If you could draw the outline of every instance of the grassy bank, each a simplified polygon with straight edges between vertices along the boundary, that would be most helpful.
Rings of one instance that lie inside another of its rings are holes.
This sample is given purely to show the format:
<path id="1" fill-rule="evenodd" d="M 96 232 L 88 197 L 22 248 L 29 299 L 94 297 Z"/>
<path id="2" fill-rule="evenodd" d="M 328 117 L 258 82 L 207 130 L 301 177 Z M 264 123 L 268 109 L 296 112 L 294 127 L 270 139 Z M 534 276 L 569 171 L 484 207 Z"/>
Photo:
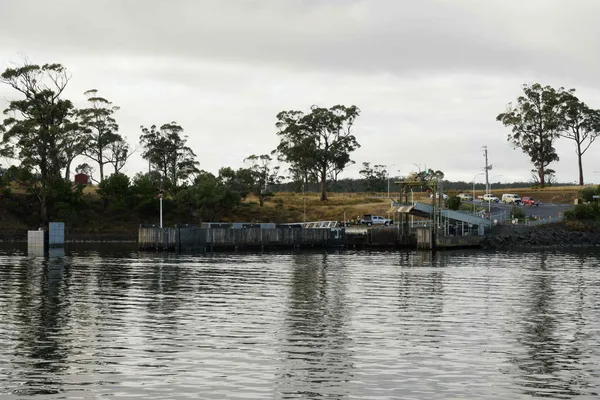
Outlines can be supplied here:
<path id="1" fill-rule="evenodd" d="M 387 193 L 330 193 L 328 202 L 321 202 L 319 193 L 287 193 L 277 193 L 266 201 L 263 207 L 259 206 L 257 198 L 250 196 L 232 211 L 222 217 L 221 221 L 258 222 L 270 222 L 281 223 L 306 221 L 333 220 L 353 219 L 366 214 L 386 215 L 390 207 L 392 199 L 398 199 L 398 193 L 391 193 L 391 198 L 387 198 Z M 85 188 L 85 201 L 76 209 L 64 209 L 65 218 L 56 220 L 66 220 L 67 228 L 72 234 L 122 234 L 136 232 L 137 226 L 142 223 L 158 223 L 159 217 L 158 199 L 142 209 L 134 210 L 125 208 L 120 210 L 106 209 L 96 191 L 96 187 L 92 186 Z M 14 190 L 10 197 L 1 198 L 4 206 L 0 208 L 0 231 L 24 232 L 28 229 L 38 228 L 37 221 L 34 216 L 37 209 L 34 200 Z M 492 190 L 499 198 L 504 193 L 514 193 L 524 196 L 533 196 L 545 203 L 572 203 L 581 188 L 577 186 L 539 189 L 526 188 L 505 190 L 501 188 Z M 178 208 L 176 203 L 170 200 L 165 200 L 163 217 L 165 225 L 172 225 L 178 223 L 197 223 L 202 222 L 187 212 Z M 428 193 L 414 192 L 414 201 L 429 201 Z M 484 193 L 481 191 L 475 191 L 476 196 Z M 459 193 L 448 191 L 449 195 Z"/>

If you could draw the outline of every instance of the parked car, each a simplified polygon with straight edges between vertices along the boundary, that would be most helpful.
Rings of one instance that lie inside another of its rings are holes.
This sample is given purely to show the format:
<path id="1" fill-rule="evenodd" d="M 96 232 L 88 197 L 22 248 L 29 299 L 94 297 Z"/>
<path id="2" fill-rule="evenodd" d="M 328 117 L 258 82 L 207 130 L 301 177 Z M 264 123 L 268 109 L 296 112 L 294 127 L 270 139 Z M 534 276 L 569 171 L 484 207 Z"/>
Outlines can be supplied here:
<path id="1" fill-rule="evenodd" d="M 540 203 L 535 198 L 531 197 L 524 197 L 522 198 L 522 202 L 524 205 L 533 206 L 539 206 Z"/>
<path id="2" fill-rule="evenodd" d="M 472 201 L 473 199 L 474 198 L 470 195 L 465 193 L 462 193 L 457 196 L 458 197 L 463 201 Z"/>
<path id="3" fill-rule="evenodd" d="M 516 194 L 503 194 L 501 199 L 503 203 L 510 204 L 520 204 L 522 200 L 520 196 Z"/>
<path id="4" fill-rule="evenodd" d="M 494 195 L 489 193 L 483 196 L 483 201 L 490 202 L 496 202 L 496 203 L 500 202 L 500 199 Z"/>
<path id="5" fill-rule="evenodd" d="M 392 224 L 393 224 L 393 220 L 379 216 L 375 216 L 366 214 L 362 220 L 361 219 L 361 223 L 366 225 L 368 226 L 377 225 L 381 225 L 388 226 Z"/>
<path id="6" fill-rule="evenodd" d="M 442 199 L 444 200 L 448 200 L 449 198 L 450 197 L 446 194 L 442 193 Z M 434 193 L 433 193 L 429 195 L 432 200 L 434 197 Z M 437 193 L 435 194 L 436 196 L 437 198 Z"/>

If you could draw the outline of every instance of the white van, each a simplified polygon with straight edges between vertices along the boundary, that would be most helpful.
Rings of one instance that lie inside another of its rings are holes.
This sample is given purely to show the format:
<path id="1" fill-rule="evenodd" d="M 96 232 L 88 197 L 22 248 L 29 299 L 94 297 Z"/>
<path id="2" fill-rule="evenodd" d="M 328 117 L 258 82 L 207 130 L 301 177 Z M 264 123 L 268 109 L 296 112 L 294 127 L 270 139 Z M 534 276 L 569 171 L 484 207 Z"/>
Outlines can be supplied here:
<path id="1" fill-rule="evenodd" d="M 521 202 L 521 197 L 516 194 L 503 194 L 502 197 L 501 201 L 504 203 L 508 204 L 512 203 L 513 204 L 520 204 Z"/>

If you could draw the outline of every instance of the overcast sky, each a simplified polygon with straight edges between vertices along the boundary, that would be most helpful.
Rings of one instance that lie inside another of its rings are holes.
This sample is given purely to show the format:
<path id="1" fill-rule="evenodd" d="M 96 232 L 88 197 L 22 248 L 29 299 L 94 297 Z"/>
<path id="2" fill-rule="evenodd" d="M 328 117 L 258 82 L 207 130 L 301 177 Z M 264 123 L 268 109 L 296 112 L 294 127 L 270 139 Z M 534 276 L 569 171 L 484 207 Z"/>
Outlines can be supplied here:
<path id="1" fill-rule="evenodd" d="M 203 169 L 216 173 L 221 166 L 240 167 L 246 155 L 268 153 L 278 145 L 274 118 L 281 110 L 308 110 L 311 105 L 356 104 L 362 111 L 354 133 L 362 147 L 351 156 L 356 163 L 343 176 L 357 176 L 362 161 L 391 165 L 392 175 L 415 170 L 414 164 L 444 170 L 448 179 L 471 181 L 484 165 L 481 147 L 488 145 L 493 181 L 530 180 L 529 158 L 506 143 L 508 131 L 494 117 L 520 94 L 523 82 L 574 88 L 591 107 L 600 108 L 600 1 L 594 0 L 239 0 L 53 0 L 0 0 L 0 68 L 18 64 L 24 55 L 36 63 L 58 62 L 64 64 L 73 75 L 67 94 L 78 105 L 84 101 L 83 91 L 94 88 L 121 108 L 117 116 L 123 134 L 134 147 L 139 147 L 140 126 L 176 121 L 183 126 Z M 572 141 L 562 140 L 556 144 L 561 161 L 553 166 L 560 181 L 573 182 L 577 179 L 577 162 Z M 600 140 L 584 156 L 586 180 L 600 182 Z M 125 170 L 131 175 L 148 167 L 137 152 Z M 2 109 L 13 94 L 7 86 L 0 87 Z"/>

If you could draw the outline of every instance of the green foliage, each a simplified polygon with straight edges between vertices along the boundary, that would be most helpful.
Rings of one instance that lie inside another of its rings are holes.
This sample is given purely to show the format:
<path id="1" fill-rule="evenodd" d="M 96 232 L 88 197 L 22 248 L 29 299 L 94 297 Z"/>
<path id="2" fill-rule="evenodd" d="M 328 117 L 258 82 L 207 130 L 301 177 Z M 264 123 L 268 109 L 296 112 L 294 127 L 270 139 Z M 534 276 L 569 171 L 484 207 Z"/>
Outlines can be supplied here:
<path id="1" fill-rule="evenodd" d="M 80 218 L 83 211 L 87 208 L 87 204 L 84 198 L 83 191 L 84 185 L 74 185 L 68 180 L 61 179 L 52 183 L 49 191 L 51 202 L 49 205 L 50 212 L 49 217 L 55 220 L 71 223 L 77 222 Z"/>
<path id="2" fill-rule="evenodd" d="M 4 113 L 8 116 L 2 123 L 3 136 L 0 151 L 1 155 L 20 159 L 23 169 L 39 171 L 39 179 L 28 181 L 30 191 L 34 192 L 39 201 L 41 222 L 48 222 L 49 208 L 54 201 L 51 197 L 51 185 L 61 180 L 61 171 L 68 168 L 76 150 L 75 146 L 80 130 L 78 124 L 74 121 L 75 113 L 72 101 L 61 98 L 70 78 L 65 68 L 59 64 L 46 64 L 41 66 L 28 64 L 19 67 L 6 69 L 0 76 L 0 82 L 11 87 L 23 97 L 10 101 Z"/>
<path id="3" fill-rule="evenodd" d="M 130 199 L 131 192 L 130 187 L 131 182 L 127 175 L 120 173 L 114 173 L 99 183 L 98 193 L 103 200 L 105 205 L 107 205 L 112 212 L 118 212 L 128 210 L 131 202 Z"/>
<path id="4" fill-rule="evenodd" d="M 251 155 L 244 160 L 244 162 L 249 163 L 250 167 L 245 171 L 243 171 L 244 176 L 249 185 L 251 192 L 255 194 L 259 199 L 259 203 L 261 207 L 264 205 L 264 200 L 268 197 L 274 196 L 273 192 L 269 191 L 269 186 L 281 183 L 281 177 L 278 175 L 280 167 L 272 165 L 273 159 L 268 155 L 264 154 L 259 156 L 255 155 Z"/>
<path id="5" fill-rule="evenodd" d="M 373 165 L 371 168 L 371 163 L 367 162 L 363 162 L 363 169 L 358 172 L 364 180 L 367 191 L 376 192 L 382 192 L 386 190 L 386 183 L 388 172 L 385 168 L 385 165 Z"/>
<path id="6" fill-rule="evenodd" d="M 88 107 L 83 109 L 79 110 L 77 114 L 80 119 L 80 125 L 85 128 L 86 138 L 84 150 L 85 155 L 98 164 L 100 177 L 100 181 L 103 181 L 105 174 L 104 168 L 106 164 L 113 162 L 116 155 L 111 151 L 113 143 L 123 141 L 123 138 L 118 133 L 119 127 L 114 117 L 119 108 L 104 98 L 100 97 L 97 90 L 93 89 L 84 93 L 88 98 Z"/>
<path id="7" fill-rule="evenodd" d="M 461 205 L 461 200 L 459 197 L 455 196 L 450 196 L 447 202 L 449 210 L 459 210 Z"/>
<path id="8" fill-rule="evenodd" d="M 348 107 L 341 105 L 336 105 L 329 109 L 313 106 L 310 113 L 306 114 L 300 111 L 282 111 L 277 116 L 278 135 L 280 139 L 280 143 L 275 151 L 281 160 L 291 164 L 295 174 L 306 178 L 310 175 L 318 177 L 321 183 L 321 200 L 327 200 L 327 181 L 330 175 L 335 177 L 351 163 L 350 153 L 360 147 L 352 132 L 353 125 L 361 111 L 355 106 Z"/>
<path id="9" fill-rule="evenodd" d="M 520 148 L 529 156 L 539 178 L 539 185 L 544 188 L 547 175 L 555 172 L 547 167 L 552 163 L 559 160 L 554 147 L 554 142 L 558 135 L 561 128 L 561 120 L 559 110 L 560 98 L 564 92 L 563 88 L 556 90 L 548 86 L 542 87 L 539 83 L 531 85 L 523 85 L 524 96 L 518 97 L 516 106 L 510 103 L 506 112 L 498 115 L 496 119 L 512 130 L 508 137 L 508 141 Z"/>
<path id="10" fill-rule="evenodd" d="M 581 198 L 586 202 L 592 202 L 594 201 L 593 196 L 596 195 L 600 195 L 600 185 L 596 185 L 598 186 L 592 186 L 586 187 L 580 191 Z"/>
<path id="11" fill-rule="evenodd" d="M 471 202 L 467 203 L 464 203 L 464 202 L 460 204 L 459 209 L 459 210 L 468 211 L 473 211 L 477 212 L 482 211 L 487 211 L 487 207 L 485 207 L 477 205 L 474 208 L 473 205 Z"/>
<path id="12" fill-rule="evenodd" d="M 597 202 L 593 202 L 595 203 L 581 204 L 577 205 L 573 210 L 569 210 L 564 212 L 564 218 L 568 221 L 596 221 L 600 222 L 600 204 Z"/>
<path id="13" fill-rule="evenodd" d="M 574 141 L 575 145 L 576 153 L 578 157 L 579 177 L 579 184 L 584 185 L 582 157 L 591 145 L 600 134 L 600 111 L 591 109 L 574 95 L 575 89 L 571 89 L 562 93 L 560 100 L 559 112 L 561 125 L 560 136 Z"/>
<path id="14" fill-rule="evenodd" d="M 525 219 L 526 217 L 526 215 L 523 209 L 515 206 L 513 208 L 512 206 L 511 214 L 513 218 L 521 219 Z"/>
<path id="15" fill-rule="evenodd" d="M 238 192 L 232 190 L 228 187 L 219 179 L 212 174 L 205 171 L 200 171 L 193 185 L 182 190 L 179 194 L 178 202 L 184 207 L 193 215 L 203 221 L 217 220 L 229 212 L 240 204 L 241 198 Z"/>
<path id="16" fill-rule="evenodd" d="M 252 191 L 254 183 L 254 177 L 252 171 L 247 168 L 241 168 L 236 171 L 229 167 L 224 167 L 219 170 L 218 179 L 227 187 L 238 194 L 243 201 Z"/>
<path id="17" fill-rule="evenodd" d="M 159 195 L 160 187 L 160 181 L 161 177 L 159 172 L 153 171 L 154 172 L 145 174 L 139 173 L 135 175 L 130 189 L 132 195 L 136 198 L 134 209 L 143 214 L 150 214 L 156 210 L 157 196 Z"/>
<path id="18" fill-rule="evenodd" d="M 199 163 L 195 158 L 196 156 L 192 149 L 186 145 L 187 140 L 187 136 L 182 136 L 184 129 L 175 122 L 162 125 L 159 129 L 155 124 L 148 128 L 141 126 L 142 134 L 139 139 L 144 149 L 142 157 L 150 162 L 162 175 L 164 187 L 173 195 L 177 192 L 179 181 L 186 181 L 199 172 L 197 167 Z"/>

